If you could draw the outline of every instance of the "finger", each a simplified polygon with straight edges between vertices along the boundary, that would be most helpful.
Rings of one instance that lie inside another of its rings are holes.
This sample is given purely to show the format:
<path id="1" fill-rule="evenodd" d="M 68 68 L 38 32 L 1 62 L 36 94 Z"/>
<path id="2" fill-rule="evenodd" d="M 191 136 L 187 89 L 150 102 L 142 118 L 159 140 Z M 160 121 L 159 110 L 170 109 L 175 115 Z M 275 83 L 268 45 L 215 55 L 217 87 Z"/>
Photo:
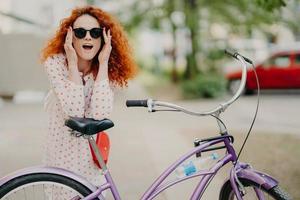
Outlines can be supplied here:
<path id="1" fill-rule="evenodd" d="M 109 43 L 111 43 L 111 39 L 112 37 L 110 29 L 108 31 L 108 37 Z"/>
<path id="2" fill-rule="evenodd" d="M 107 43 L 108 38 L 106 32 L 105 28 L 104 26 L 103 31 L 104 42 Z"/>
<path id="3" fill-rule="evenodd" d="M 107 36 L 108 34 L 108 37 L 111 37 L 111 33 L 109 28 L 108 32 Z"/>
<path id="4" fill-rule="evenodd" d="M 71 37 L 70 39 L 71 34 L 71 30 L 69 27 L 68 29 L 65 42 L 68 44 L 70 43 Z"/>
<path id="5" fill-rule="evenodd" d="M 72 27 L 69 27 L 70 38 L 71 40 L 73 35 L 73 31 Z"/>
<path id="6" fill-rule="evenodd" d="M 106 35 L 105 44 L 105 46 L 106 48 L 110 46 L 111 46 L 111 38 L 110 31 L 109 29 Z"/>
<path id="7" fill-rule="evenodd" d="M 69 44 L 72 45 L 73 37 L 73 30 L 71 26 L 69 29 Z"/>
<path id="8" fill-rule="evenodd" d="M 66 36 L 68 40 L 70 38 L 71 30 L 70 26 L 67 31 L 67 36 Z"/>

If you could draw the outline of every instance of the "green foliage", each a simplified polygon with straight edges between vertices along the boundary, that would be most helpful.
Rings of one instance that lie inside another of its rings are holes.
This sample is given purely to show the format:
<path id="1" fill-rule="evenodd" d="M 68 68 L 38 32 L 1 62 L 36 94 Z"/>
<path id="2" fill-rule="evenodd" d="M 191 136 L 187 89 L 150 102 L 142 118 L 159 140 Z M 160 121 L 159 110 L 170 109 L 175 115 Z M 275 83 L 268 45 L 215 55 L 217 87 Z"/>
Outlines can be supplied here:
<path id="1" fill-rule="evenodd" d="M 224 50 L 222 49 L 223 50 L 217 49 L 210 49 L 212 50 L 208 51 L 206 58 L 210 60 L 219 60 L 224 58 L 225 56 Z"/>
<path id="2" fill-rule="evenodd" d="M 86 0 L 86 3 L 89 5 L 94 5 L 95 4 L 95 0 Z"/>
<path id="3" fill-rule="evenodd" d="M 262 7 L 263 8 L 268 11 L 274 11 L 272 10 L 277 9 L 283 6 L 286 6 L 285 0 L 256 0 L 254 1 L 258 4 L 257 5 Z"/>
<path id="4" fill-rule="evenodd" d="M 197 98 L 201 97 L 208 98 L 214 98 L 219 96 L 226 91 L 226 81 L 224 77 L 218 74 L 200 74 L 202 75 L 198 75 L 195 79 L 189 80 L 182 82 L 181 89 L 182 87 L 183 96 L 186 98 Z"/>
<path id="5" fill-rule="evenodd" d="M 230 34 L 242 34 L 250 38 L 253 28 L 266 28 L 266 24 L 282 21 L 281 8 L 285 6 L 287 2 L 292 4 L 286 0 L 236 0 L 232 1 L 228 0 L 170 0 L 156 1 L 152 0 L 146 1 L 134 0 L 130 7 L 119 10 L 120 19 L 124 19 L 123 24 L 128 32 L 132 33 L 140 27 L 146 26 L 152 29 L 162 29 L 166 30 L 165 22 L 169 23 L 169 31 L 173 33 L 173 41 L 176 45 L 176 30 L 184 28 L 188 30 L 187 38 L 190 40 L 191 51 L 186 54 L 187 65 L 184 74 L 184 79 L 189 79 L 203 72 L 196 57 L 200 54 L 208 60 L 206 66 L 212 68 L 207 71 L 215 71 L 214 67 L 216 65 L 213 61 L 221 59 L 223 53 L 215 51 L 207 52 L 202 47 L 202 41 L 210 41 L 214 43 L 213 39 L 209 37 L 210 25 L 215 23 L 223 25 L 228 28 Z M 183 13 L 185 19 L 184 24 L 176 24 L 171 18 L 175 11 Z M 290 23 L 294 31 L 300 30 L 297 19 L 293 18 L 296 23 Z"/>

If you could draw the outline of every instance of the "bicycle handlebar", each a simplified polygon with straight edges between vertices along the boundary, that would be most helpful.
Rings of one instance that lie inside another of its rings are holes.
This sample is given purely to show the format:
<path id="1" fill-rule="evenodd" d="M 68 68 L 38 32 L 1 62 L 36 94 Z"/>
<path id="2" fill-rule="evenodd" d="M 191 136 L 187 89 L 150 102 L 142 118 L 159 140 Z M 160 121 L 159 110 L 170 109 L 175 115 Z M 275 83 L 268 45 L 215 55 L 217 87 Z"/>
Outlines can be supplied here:
<path id="1" fill-rule="evenodd" d="M 236 59 L 239 59 L 237 57 L 238 55 L 242 57 L 243 57 L 244 60 L 250 64 L 254 64 L 253 63 L 249 58 L 243 56 L 237 52 L 232 52 L 231 50 L 227 50 L 226 48 L 225 53 L 231 56 Z"/>
<path id="2" fill-rule="evenodd" d="M 149 99 L 145 100 L 127 100 L 126 103 L 127 107 L 148 107 L 148 111 L 150 112 L 154 111 L 155 106 L 165 107 L 169 108 L 186 113 L 187 114 L 199 116 L 205 116 L 209 115 L 218 114 L 217 115 L 226 110 L 226 108 L 239 98 L 241 95 L 246 83 L 247 73 L 247 68 L 246 61 L 252 64 L 252 61 L 236 52 L 233 53 L 225 49 L 225 53 L 235 58 L 241 63 L 243 68 L 242 72 L 242 76 L 240 85 L 237 91 L 232 98 L 211 110 L 203 112 L 196 112 L 188 110 L 180 106 L 171 103 Z"/>
<path id="3" fill-rule="evenodd" d="M 129 107 L 148 107 L 147 103 L 147 99 L 145 100 L 127 100 L 126 102 L 126 106 Z"/>

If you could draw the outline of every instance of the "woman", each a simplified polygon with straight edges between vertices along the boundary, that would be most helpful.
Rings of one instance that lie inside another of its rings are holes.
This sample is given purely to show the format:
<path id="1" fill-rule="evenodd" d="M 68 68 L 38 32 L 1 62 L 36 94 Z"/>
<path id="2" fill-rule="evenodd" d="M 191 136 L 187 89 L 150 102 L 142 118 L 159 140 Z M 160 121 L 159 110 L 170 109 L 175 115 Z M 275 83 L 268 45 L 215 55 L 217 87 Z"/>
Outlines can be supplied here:
<path id="1" fill-rule="evenodd" d="M 98 8 L 89 6 L 74 9 L 71 15 L 62 21 L 58 30 L 46 47 L 42 52 L 42 59 L 50 82 L 51 88 L 45 103 L 46 109 L 49 114 L 49 128 L 47 137 L 45 161 L 45 165 L 64 168 L 70 170 L 83 176 L 96 185 L 100 185 L 102 180 L 99 169 L 93 162 L 88 142 L 85 138 L 71 136 L 69 130 L 64 124 L 64 120 L 70 116 L 93 118 L 99 120 L 109 116 L 112 110 L 113 100 L 113 96 L 112 85 L 117 86 L 126 86 L 128 79 L 133 77 L 136 67 L 125 35 L 122 28 L 117 21 L 105 12 Z M 68 199 L 70 194 L 62 194 L 57 191 L 53 193 L 52 199 Z"/>

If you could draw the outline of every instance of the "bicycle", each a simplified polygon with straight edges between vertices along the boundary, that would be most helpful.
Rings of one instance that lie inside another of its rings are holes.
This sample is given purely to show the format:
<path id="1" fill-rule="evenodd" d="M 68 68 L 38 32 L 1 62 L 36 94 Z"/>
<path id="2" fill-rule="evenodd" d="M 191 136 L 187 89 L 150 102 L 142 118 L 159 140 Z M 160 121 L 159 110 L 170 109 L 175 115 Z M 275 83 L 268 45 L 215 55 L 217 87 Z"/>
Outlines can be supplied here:
<path id="1" fill-rule="evenodd" d="M 199 200 L 210 182 L 222 167 L 228 163 L 233 165 L 230 171 L 229 177 L 221 187 L 219 196 L 219 200 L 248 199 L 250 194 L 251 199 L 256 199 L 263 200 L 271 198 L 277 200 L 288 200 L 292 199 L 289 195 L 280 188 L 276 179 L 264 173 L 255 170 L 249 164 L 240 162 L 238 160 L 240 153 L 237 155 L 235 150 L 232 144 L 234 140 L 233 136 L 228 134 L 226 127 L 220 118 L 220 114 L 226 110 L 229 106 L 239 98 L 245 86 L 247 65 L 246 62 L 252 63 L 251 61 L 238 53 L 226 52 L 230 55 L 238 60 L 243 66 L 243 73 L 239 88 L 233 97 L 226 102 L 209 111 L 203 112 L 197 112 L 191 111 L 177 105 L 166 102 L 151 100 L 153 99 L 141 100 L 126 100 L 127 107 L 147 107 L 149 112 L 166 111 L 177 111 L 196 116 L 211 116 L 216 119 L 220 130 L 220 136 L 213 137 L 195 141 L 195 148 L 181 157 L 176 161 L 159 176 L 141 198 L 141 200 L 149 200 L 153 199 L 159 194 L 168 188 L 182 181 L 200 176 L 202 177 L 191 196 L 190 200 Z M 115 200 L 120 200 L 121 198 L 111 175 L 100 153 L 92 136 L 100 132 L 108 129 L 114 126 L 113 122 L 108 119 L 104 119 L 99 121 L 88 118 L 82 118 L 70 117 L 64 124 L 71 129 L 73 134 L 78 137 L 83 137 L 89 141 L 102 169 L 106 182 L 100 186 L 96 186 L 90 183 L 82 177 L 70 171 L 63 169 L 51 167 L 35 167 L 24 169 L 0 179 L 0 199 L 13 199 L 17 197 L 28 199 L 36 198 L 41 199 L 45 197 L 44 188 L 50 185 L 71 191 L 76 193 L 70 200 L 78 200 L 105 199 L 102 193 L 109 189 Z M 213 166 L 208 169 L 199 171 L 186 176 L 165 182 L 166 178 L 171 174 L 184 162 L 193 156 L 199 156 L 202 152 L 215 151 L 213 150 L 226 149 L 224 157 L 218 160 Z M 252 125 L 243 144 L 242 149 L 246 142 L 252 127 Z M 158 107 L 163 107 L 168 109 L 155 109 Z M 222 143 L 222 146 L 216 145 Z"/>

